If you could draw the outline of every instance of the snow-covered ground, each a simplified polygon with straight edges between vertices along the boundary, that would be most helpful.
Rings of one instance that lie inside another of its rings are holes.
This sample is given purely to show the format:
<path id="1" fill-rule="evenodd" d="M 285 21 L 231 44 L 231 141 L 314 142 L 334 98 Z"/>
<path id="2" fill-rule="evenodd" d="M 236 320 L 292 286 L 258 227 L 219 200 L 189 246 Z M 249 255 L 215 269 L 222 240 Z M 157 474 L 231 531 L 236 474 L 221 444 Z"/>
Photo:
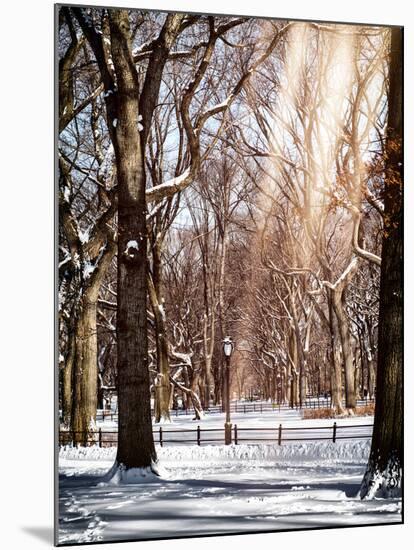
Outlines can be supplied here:
<path id="1" fill-rule="evenodd" d="M 401 521 L 401 503 L 400 499 L 361 501 L 357 496 L 370 448 L 370 440 L 323 442 L 305 442 L 280 446 L 267 444 L 230 446 L 208 445 L 199 447 L 194 445 L 157 447 L 157 452 L 164 474 L 158 479 L 143 478 L 140 483 L 132 485 L 110 485 L 101 477 L 111 468 L 117 449 L 95 447 L 79 449 L 69 447 L 61 449 L 59 462 L 60 480 L 60 524 L 59 541 L 63 544 L 85 542 L 201 535 L 206 534 L 264 531 L 331 526 L 360 525 L 397 522 Z"/>

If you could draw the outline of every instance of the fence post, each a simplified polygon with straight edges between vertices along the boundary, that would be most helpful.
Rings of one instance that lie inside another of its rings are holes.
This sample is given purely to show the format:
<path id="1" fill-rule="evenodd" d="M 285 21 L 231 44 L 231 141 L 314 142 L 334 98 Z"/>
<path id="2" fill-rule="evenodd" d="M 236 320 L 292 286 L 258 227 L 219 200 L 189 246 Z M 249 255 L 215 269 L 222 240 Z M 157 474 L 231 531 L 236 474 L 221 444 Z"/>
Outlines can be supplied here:
<path id="1" fill-rule="evenodd" d="M 333 438 L 332 440 L 335 444 L 336 440 L 336 436 L 337 426 L 336 422 L 334 422 L 333 427 Z"/>
<path id="2" fill-rule="evenodd" d="M 163 447 L 163 435 L 162 428 L 160 425 L 159 430 L 159 442 L 161 447 Z"/>
<path id="3" fill-rule="evenodd" d="M 279 424 L 278 433 L 278 445 L 281 445 L 282 439 L 282 424 Z"/>
<path id="4" fill-rule="evenodd" d="M 102 445 L 102 431 L 100 427 L 98 433 L 98 438 L 99 446 L 101 449 Z"/>
<path id="5" fill-rule="evenodd" d="M 260 412 L 262 413 L 263 412 L 262 409 L 262 403 L 260 403 Z"/>
<path id="6" fill-rule="evenodd" d="M 199 424 L 197 427 L 197 445 L 200 446 L 201 444 L 201 432 Z"/>
<path id="7" fill-rule="evenodd" d="M 256 411 L 255 404 L 254 402 L 253 407 L 253 412 L 255 412 Z"/>
<path id="8" fill-rule="evenodd" d="M 235 424 L 234 427 L 234 440 L 236 446 L 238 443 L 238 435 L 237 424 Z"/>
<path id="9" fill-rule="evenodd" d="M 243 412 L 246 413 L 246 407 L 247 406 L 243 405 Z"/>

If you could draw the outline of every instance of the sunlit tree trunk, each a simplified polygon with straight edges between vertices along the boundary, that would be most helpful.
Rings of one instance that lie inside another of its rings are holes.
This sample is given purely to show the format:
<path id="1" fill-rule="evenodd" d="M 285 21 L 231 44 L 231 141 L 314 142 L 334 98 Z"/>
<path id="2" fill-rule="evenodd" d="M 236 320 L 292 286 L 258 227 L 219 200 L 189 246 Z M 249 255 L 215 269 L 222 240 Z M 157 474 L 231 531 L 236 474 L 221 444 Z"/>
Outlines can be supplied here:
<path id="1" fill-rule="evenodd" d="M 355 373 L 353 355 L 348 322 L 348 318 L 345 309 L 344 289 L 339 289 L 333 292 L 333 306 L 337 318 L 340 337 L 342 348 L 342 354 L 344 363 L 345 375 L 345 405 L 347 409 L 354 409 L 356 406 L 355 383 Z"/>
<path id="2" fill-rule="evenodd" d="M 298 387 L 299 379 L 297 365 L 298 367 L 298 348 L 296 340 L 296 335 L 294 329 L 292 328 L 290 333 L 289 344 L 289 362 L 290 364 L 288 380 L 289 382 L 289 399 L 290 407 L 293 408 L 298 405 Z"/>
<path id="3" fill-rule="evenodd" d="M 335 313 L 333 307 L 332 301 L 330 298 L 329 315 L 331 342 L 330 350 L 331 354 L 330 360 L 331 364 L 331 406 L 338 414 L 342 414 L 344 411 L 342 403 L 342 368 L 341 351 L 339 330 Z"/>
<path id="4" fill-rule="evenodd" d="M 148 282 L 150 301 L 154 313 L 157 356 L 157 365 L 158 377 L 155 396 L 156 400 L 155 417 L 155 422 L 170 422 L 170 405 L 171 395 L 170 372 L 168 343 L 168 339 L 163 296 L 162 288 L 161 253 L 158 242 L 153 245 L 153 275 L 149 277 Z"/>

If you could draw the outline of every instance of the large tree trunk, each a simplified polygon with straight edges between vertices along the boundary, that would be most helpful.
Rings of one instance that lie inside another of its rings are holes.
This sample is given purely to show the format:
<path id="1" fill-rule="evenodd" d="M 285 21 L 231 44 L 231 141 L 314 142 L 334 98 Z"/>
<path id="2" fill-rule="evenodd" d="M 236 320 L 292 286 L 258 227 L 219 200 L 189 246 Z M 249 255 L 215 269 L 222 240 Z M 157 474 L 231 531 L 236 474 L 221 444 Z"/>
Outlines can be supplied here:
<path id="1" fill-rule="evenodd" d="M 119 420 L 118 447 L 115 467 L 120 466 L 121 472 L 134 468 L 152 468 L 156 461 L 156 454 L 153 440 L 150 403 L 147 330 L 147 240 L 146 217 L 145 180 L 142 147 L 138 127 L 138 111 L 139 89 L 137 73 L 132 57 L 128 12 L 124 10 L 112 10 L 109 15 L 111 35 L 111 50 L 117 78 L 116 117 L 110 116 L 112 127 L 111 132 L 115 151 L 118 186 L 118 261 L 117 284 L 117 344 L 118 366 L 118 398 Z"/>
<path id="2" fill-rule="evenodd" d="M 384 229 L 382 247 L 379 321 L 378 334 L 377 392 L 373 436 L 369 461 L 360 492 L 361 498 L 386 497 L 400 496 L 403 465 L 403 435 L 402 431 L 403 415 L 403 390 L 402 386 L 403 352 L 403 278 L 403 266 L 402 262 L 403 248 L 402 235 L 403 231 L 402 212 L 403 155 L 402 146 L 402 28 L 393 28 L 391 32 L 391 48 L 389 72 L 388 126 L 386 145 L 386 173 L 384 199 Z"/>
<path id="3" fill-rule="evenodd" d="M 104 43 L 104 38 L 85 16 L 83 9 L 74 7 L 72 9 L 95 55 L 104 87 L 108 129 L 115 153 L 118 187 L 118 288 L 117 321 L 119 425 L 117 457 L 114 468 L 124 478 L 123 472 L 132 468 L 152 468 L 156 460 L 151 424 L 147 331 L 147 250 L 145 180 L 143 153 L 154 110 L 157 104 L 163 69 L 171 47 L 180 30 L 184 14 L 168 15 L 149 59 L 144 84 L 140 95 L 137 71 L 132 54 L 131 34 L 127 10 L 110 10 L 108 14 L 110 34 L 110 53 Z M 139 110 L 141 110 L 143 131 L 141 137 L 139 133 Z"/>

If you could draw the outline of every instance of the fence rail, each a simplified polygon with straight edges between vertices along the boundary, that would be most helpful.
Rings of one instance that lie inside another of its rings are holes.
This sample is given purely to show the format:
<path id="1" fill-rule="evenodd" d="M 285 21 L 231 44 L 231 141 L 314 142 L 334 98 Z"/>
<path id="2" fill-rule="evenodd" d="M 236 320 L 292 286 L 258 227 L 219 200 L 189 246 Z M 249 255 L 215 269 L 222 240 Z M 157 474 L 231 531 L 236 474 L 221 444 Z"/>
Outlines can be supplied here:
<path id="1" fill-rule="evenodd" d="M 262 427 L 244 427 L 234 424 L 232 428 L 232 440 L 234 444 L 253 442 L 263 442 L 280 445 L 285 442 L 320 441 L 331 441 L 335 443 L 338 439 L 362 439 L 371 438 L 373 424 L 339 425 L 335 422 L 332 424 L 323 426 L 293 427 L 283 425 Z M 224 444 L 225 438 L 225 427 L 211 428 L 201 428 L 199 425 L 191 429 L 166 429 L 161 426 L 153 430 L 154 442 L 162 446 L 169 444 L 195 444 L 199 446 L 203 444 Z M 97 444 L 101 447 L 111 447 L 117 445 L 118 431 L 104 431 L 100 429 L 92 432 L 70 432 L 60 431 L 59 436 L 59 445 L 70 445 L 74 440 L 79 441 L 84 445 L 93 445 Z M 289 437 L 294 435 L 298 433 L 297 437 Z"/>
<path id="2" fill-rule="evenodd" d="M 267 402 L 236 402 L 231 403 L 230 408 L 230 413 L 242 413 L 246 414 L 254 412 L 262 413 L 272 411 L 281 411 L 292 410 L 292 407 L 287 403 Z M 320 409 L 331 407 L 331 402 L 329 398 L 319 397 L 312 398 L 308 398 L 302 403 L 302 407 L 296 404 L 293 408 L 295 410 Z M 118 421 L 118 413 L 110 410 L 98 410 L 96 420 L 101 421 L 107 419 L 114 421 Z M 181 416 L 194 415 L 196 411 L 191 407 L 183 409 L 172 409 L 169 414 L 176 417 Z M 221 405 L 214 405 L 203 411 L 211 414 L 215 414 L 223 412 Z M 365 398 L 357 401 L 357 406 L 364 406 L 375 403 L 375 398 Z M 154 415 L 154 411 L 150 412 Z"/>

